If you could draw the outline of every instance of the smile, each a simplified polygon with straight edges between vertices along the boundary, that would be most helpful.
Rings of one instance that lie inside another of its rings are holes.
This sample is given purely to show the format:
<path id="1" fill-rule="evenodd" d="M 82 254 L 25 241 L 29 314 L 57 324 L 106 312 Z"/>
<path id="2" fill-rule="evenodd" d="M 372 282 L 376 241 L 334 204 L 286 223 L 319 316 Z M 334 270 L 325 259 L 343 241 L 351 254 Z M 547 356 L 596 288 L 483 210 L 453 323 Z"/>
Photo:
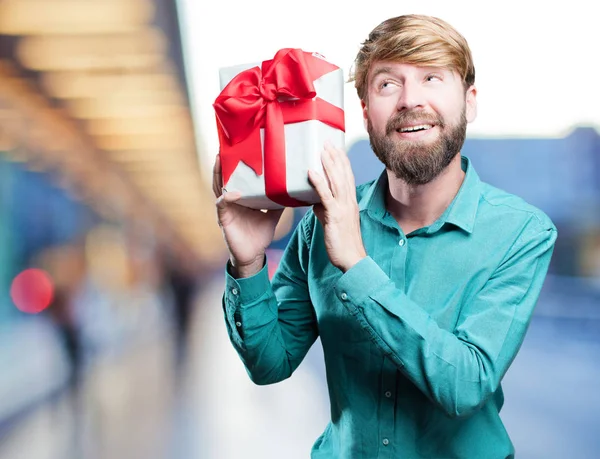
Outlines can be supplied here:
<path id="1" fill-rule="evenodd" d="M 397 129 L 398 132 L 403 132 L 401 133 L 410 132 L 414 132 L 428 130 L 434 127 L 430 124 L 424 124 L 422 125 L 410 126 Z"/>

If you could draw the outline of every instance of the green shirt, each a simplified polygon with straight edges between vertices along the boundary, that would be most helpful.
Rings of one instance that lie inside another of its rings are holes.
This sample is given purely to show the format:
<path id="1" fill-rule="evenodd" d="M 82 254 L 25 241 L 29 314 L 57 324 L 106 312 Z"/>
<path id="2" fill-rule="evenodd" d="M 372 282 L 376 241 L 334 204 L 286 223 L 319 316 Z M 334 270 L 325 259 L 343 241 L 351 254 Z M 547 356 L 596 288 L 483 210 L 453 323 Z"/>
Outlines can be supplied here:
<path id="1" fill-rule="evenodd" d="M 311 458 L 361 459 L 366 458 L 454 458 L 487 459 L 513 458 L 514 448 L 499 416 L 503 401 L 501 381 L 522 343 L 545 277 L 557 235 L 556 228 L 545 214 L 521 199 L 482 182 L 465 156 L 461 162 L 466 174 L 459 192 L 442 216 L 433 225 L 405 234 L 384 206 L 388 183 L 385 171 L 378 180 L 357 187 L 363 241 L 368 255 L 344 274 L 329 262 L 324 243 L 323 228 L 310 210 L 298 225 L 271 283 L 266 268 L 251 278 L 237 280 L 226 273 L 226 289 L 223 302 L 228 333 L 252 380 L 261 385 L 279 382 L 291 376 L 319 336 L 323 347 L 330 400 L 331 421 L 313 446 Z"/>

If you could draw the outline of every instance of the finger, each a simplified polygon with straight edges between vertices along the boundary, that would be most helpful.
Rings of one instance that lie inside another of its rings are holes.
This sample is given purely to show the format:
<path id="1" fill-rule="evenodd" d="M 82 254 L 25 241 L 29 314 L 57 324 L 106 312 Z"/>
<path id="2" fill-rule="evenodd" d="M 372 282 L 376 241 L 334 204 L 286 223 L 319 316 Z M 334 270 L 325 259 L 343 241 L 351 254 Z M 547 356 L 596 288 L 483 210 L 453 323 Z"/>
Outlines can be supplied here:
<path id="1" fill-rule="evenodd" d="M 329 152 L 335 164 L 341 163 L 343 162 L 343 158 L 345 155 L 344 151 L 343 151 L 334 145 L 329 141 L 324 142 L 324 149 Z"/>
<path id="2" fill-rule="evenodd" d="M 356 194 L 356 186 L 354 173 L 352 167 L 351 162 L 346 153 L 340 150 L 341 151 L 342 167 L 345 172 L 346 178 L 346 183 L 348 187 L 348 191 L 352 194 Z"/>
<path id="3" fill-rule="evenodd" d="M 217 198 L 222 195 L 222 176 L 220 160 L 220 154 L 217 154 L 216 157 L 213 169 L 213 182 L 212 186 L 213 188 L 213 192 Z"/>
<path id="4" fill-rule="evenodd" d="M 347 195 L 351 195 L 355 194 L 356 190 L 354 174 L 348 156 L 344 150 L 338 147 L 334 146 L 331 142 L 327 141 L 324 147 L 330 151 L 335 160 L 336 168 L 344 178 L 344 189 Z"/>
<path id="5" fill-rule="evenodd" d="M 338 168 L 337 168 L 331 151 L 325 148 L 322 153 L 322 161 L 323 169 L 327 178 L 331 192 L 334 198 L 340 197 L 342 193 L 341 190 L 343 179 L 340 175 Z"/>
<path id="6" fill-rule="evenodd" d="M 337 163 L 341 161 L 340 150 L 336 147 L 329 141 L 325 141 L 324 145 L 324 149 L 330 153 L 334 163 Z"/>
<path id="7" fill-rule="evenodd" d="M 325 149 L 330 152 L 332 158 L 333 158 L 334 162 L 339 169 L 346 175 L 347 171 L 347 167 L 349 165 L 349 161 L 347 156 L 344 150 L 334 145 L 329 141 L 325 141 Z"/>
<path id="8" fill-rule="evenodd" d="M 331 147 L 326 145 L 322 155 L 322 161 L 324 170 L 329 180 L 333 196 L 336 198 L 344 199 L 347 194 L 346 176 L 343 167 L 344 166 L 340 159 L 335 157 L 339 154 Z"/>
<path id="9" fill-rule="evenodd" d="M 321 202 L 326 205 L 330 203 L 334 199 L 331 191 L 329 187 L 326 182 L 325 178 L 316 172 L 309 169 L 308 172 L 308 176 L 309 180 L 316 191 L 319 197 Z"/>

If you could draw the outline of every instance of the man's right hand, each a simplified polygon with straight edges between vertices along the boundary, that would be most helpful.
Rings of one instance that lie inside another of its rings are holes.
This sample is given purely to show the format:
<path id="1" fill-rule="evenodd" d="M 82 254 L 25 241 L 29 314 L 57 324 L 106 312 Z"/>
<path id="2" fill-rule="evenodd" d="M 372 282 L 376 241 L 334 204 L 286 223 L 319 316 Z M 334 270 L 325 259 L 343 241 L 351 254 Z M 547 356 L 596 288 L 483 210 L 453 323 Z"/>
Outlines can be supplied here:
<path id="1" fill-rule="evenodd" d="M 219 155 L 217 155 L 213 170 L 213 191 L 217 199 L 216 204 L 218 221 L 222 231 L 229 253 L 234 277 L 240 278 L 249 277 L 257 273 L 263 268 L 264 262 L 265 250 L 272 242 L 277 224 L 283 212 L 283 209 L 264 211 L 248 208 L 235 203 L 241 198 L 240 192 L 223 192 L 222 183 L 222 175 Z"/>

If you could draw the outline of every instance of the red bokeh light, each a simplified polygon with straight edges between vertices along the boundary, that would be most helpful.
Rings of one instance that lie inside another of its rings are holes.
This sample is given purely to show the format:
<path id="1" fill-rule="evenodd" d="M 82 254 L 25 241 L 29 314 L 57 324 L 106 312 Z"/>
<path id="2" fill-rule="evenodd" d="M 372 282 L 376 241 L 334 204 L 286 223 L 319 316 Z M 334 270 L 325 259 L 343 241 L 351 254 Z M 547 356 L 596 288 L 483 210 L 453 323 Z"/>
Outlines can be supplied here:
<path id="1" fill-rule="evenodd" d="M 12 299 L 16 307 L 23 312 L 30 314 L 36 314 L 47 308 L 50 304 L 53 298 L 54 288 L 52 280 L 48 274 L 44 271 L 39 269 L 27 269 L 17 275 L 12 282 L 10 293 Z"/>

